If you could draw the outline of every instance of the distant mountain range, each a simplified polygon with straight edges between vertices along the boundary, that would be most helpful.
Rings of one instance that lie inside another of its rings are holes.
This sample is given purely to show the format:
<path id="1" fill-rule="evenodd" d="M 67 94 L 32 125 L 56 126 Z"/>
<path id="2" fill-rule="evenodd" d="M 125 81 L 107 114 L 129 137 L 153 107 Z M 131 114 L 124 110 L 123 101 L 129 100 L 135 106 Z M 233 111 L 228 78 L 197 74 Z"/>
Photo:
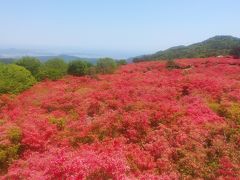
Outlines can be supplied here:
<path id="1" fill-rule="evenodd" d="M 9 49 L 4 48 L 0 48 L 0 62 L 5 63 L 11 63 L 20 58 L 24 56 L 28 56 L 35 57 L 44 62 L 50 59 L 55 58 L 59 58 L 63 59 L 67 62 L 78 59 L 82 59 L 88 61 L 92 63 L 96 63 L 96 62 L 99 58 L 108 57 L 108 56 L 105 55 L 108 54 L 108 52 L 104 51 L 103 52 L 94 50 L 92 52 L 89 50 L 82 50 L 81 52 L 75 51 L 63 51 L 64 54 L 61 53 L 61 50 L 55 50 L 51 49 L 47 50 L 48 49 L 42 50 L 44 49 L 37 50 L 31 49 L 27 49 L 7 48 Z M 110 57 L 114 56 L 114 52 L 110 51 L 109 51 L 109 58 Z M 118 59 L 123 59 L 121 58 L 115 58 Z"/>
<path id="2" fill-rule="evenodd" d="M 158 60 L 180 59 L 183 58 L 201 58 L 213 56 L 225 55 L 229 55 L 230 51 L 234 48 L 236 47 L 240 47 L 240 38 L 235 37 L 231 36 L 215 36 L 213 37 L 208 39 L 202 42 L 193 44 L 188 46 L 182 46 L 184 45 L 173 47 L 163 51 L 159 51 L 153 54 L 139 56 L 132 59 L 134 63 L 135 62 L 147 61 Z"/>
<path id="3" fill-rule="evenodd" d="M 127 59 L 128 62 L 139 62 L 143 61 L 162 60 L 176 59 L 185 58 L 197 58 L 201 57 L 202 58 L 206 57 L 224 55 L 228 55 L 231 50 L 236 47 L 240 47 L 240 38 L 235 37 L 231 36 L 215 36 L 202 42 L 193 44 L 188 46 L 184 46 L 184 45 L 173 47 L 163 51 L 159 51 L 153 54 L 146 55 L 142 55 L 137 57 Z M 13 48 L 9 49 L 0 49 L 0 62 L 7 63 L 11 63 L 15 60 L 23 56 L 31 56 L 36 57 L 43 62 L 47 61 L 48 59 L 55 58 L 59 58 L 63 59 L 68 62 L 77 59 L 83 59 L 93 63 L 97 63 L 96 62 L 98 58 L 90 58 L 93 56 L 82 57 L 78 54 L 74 53 L 66 54 L 61 54 L 50 52 L 38 50 L 26 50 L 20 49 Z"/>
<path id="4" fill-rule="evenodd" d="M 0 57 L 3 58 L 18 58 L 24 56 L 44 56 L 42 55 L 53 56 L 58 54 L 56 53 L 48 52 L 45 50 L 26 49 L 16 48 L 0 48 Z"/>
<path id="5" fill-rule="evenodd" d="M 92 63 L 97 63 L 95 62 L 99 59 L 97 58 L 82 58 L 77 56 L 67 55 L 57 55 L 55 56 L 36 56 L 36 59 L 37 57 L 40 61 L 44 62 L 48 60 L 53 58 L 57 58 L 64 59 L 66 62 L 78 59 L 83 59 Z"/>
<path id="6" fill-rule="evenodd" d="M 77 51 L 79 50 L 69 50 L 63 51 L 64 54 L 61 53 L 61 50 L 57 49 L 31 49 L 11 48 L 0 48 L 0 62 L 5 63 L 11 63 L 20 58 L 24 56 L 29 56 L 38 58 L 40 61 L 44 62 L 48 60 L 49 59 L 56 58 L 60 58 L 65 60 L 66 62 L 71 61 L 77 59 L 83 59 L 92 63 L 96 63 L 97 59 L 105 56 L 103 56 L 97 52 L 94 52 L 83 50 L 80 52 Z"/>
<path id="7" fill-rule="evenodd" d="M 32 56 L 38 58 L 40 61 L 44 62 L 50 59 L 55 58 L 59 58 L 65 60 L 67 62 L 78 59 L 82 59 L 92 63 L 95 64 L 98 59 L 99 58 L 82 58 L 77 56 L 65 55 L 64 55 L 46 56 L 48 55 L 44 56 Z M 12 63 L 17 59 L 21 57 L 16 58 L 12 58 L 0 57 L 0 62 L 8 64 L 11 63 Z"/>

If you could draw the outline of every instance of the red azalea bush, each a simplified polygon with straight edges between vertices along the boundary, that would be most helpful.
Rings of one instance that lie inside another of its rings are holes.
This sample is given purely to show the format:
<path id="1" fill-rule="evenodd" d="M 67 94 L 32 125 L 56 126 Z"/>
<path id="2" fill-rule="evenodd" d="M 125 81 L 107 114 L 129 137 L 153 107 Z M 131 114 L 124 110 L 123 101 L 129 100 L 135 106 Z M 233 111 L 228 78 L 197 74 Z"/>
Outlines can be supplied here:
<path id="1" fill-rule="evenodd" d="M 185 59 L 176 61 L 179 67 L 185 68 L 172 69 L 166 68 L 166 62 L 146 62 L 122 66 L 115 74 L 107 75 L 98 75 L 98 78 L 65 76 L 62 80 L 41 82 L 19 95 L 0 95 L 0 179 L 153 179 L 240 179 L 240 163 L 240 60 L 228 58 L 207 58 L 205 59 Z"/>

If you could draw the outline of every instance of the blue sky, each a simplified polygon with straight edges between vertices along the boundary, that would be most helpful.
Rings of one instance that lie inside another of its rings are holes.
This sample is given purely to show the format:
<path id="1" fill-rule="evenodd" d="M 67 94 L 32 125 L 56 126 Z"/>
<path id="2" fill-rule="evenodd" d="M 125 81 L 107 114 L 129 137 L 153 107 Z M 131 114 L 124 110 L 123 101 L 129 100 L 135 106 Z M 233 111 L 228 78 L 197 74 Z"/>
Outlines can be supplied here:
<path id="1" fill-rule="evenodd" d="M 185 45 L 201 41 L 215 35 L 231 35 L 240 37 L 240 25 L 239 21 L 240 15 L 240 0 L 138 0 L 1 0 L 0 5 L 0 20 L 1 24 L 0 31 L 0 47 L 33 48 L 37 48 L 100 52 L 113 52 L 117 54 L 135 55 L 154 52 L 160 50 L 173 46 L 184 44 Z"/>

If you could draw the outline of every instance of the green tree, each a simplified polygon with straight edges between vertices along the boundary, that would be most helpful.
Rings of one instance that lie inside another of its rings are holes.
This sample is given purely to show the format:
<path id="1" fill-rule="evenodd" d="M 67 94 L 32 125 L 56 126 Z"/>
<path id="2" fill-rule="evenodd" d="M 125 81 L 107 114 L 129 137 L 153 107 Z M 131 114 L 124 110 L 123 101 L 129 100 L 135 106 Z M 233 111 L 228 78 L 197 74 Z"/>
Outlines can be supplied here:
<path id="1" fill-rule="evenodd" d="M 116 60 L 115 62 L 113 59 L 109 58 L 101 58 L 103 59 L 99 59 L 97 62 L 97 64 L 96 68 L 98 73 L 106 74 L 110 74 L 112 73 L 116 70 L 117 66 Z"/>
<path id="2" fill-rule="evenodd" d="M 22 57 L 22 58 L 16 61 L 16 64 L 20 66 L 23 66 L 24 67 L 32 73 L 32 75 L 36 77 L 37 73 L 38 74 L 41 64 L 41 63 L 37 58 L 31 57 L 25 56 L 27 57 Z"/>
<path id="3" fill-rule="evenodd" d="M 64 60 L 57 58 L 53 58 L 55 59 L 51 59 L 46 62 L 40 67 L 39 72 L 37 76 L 38 79 L 41 80 L 47 79 L 56 80 L 63 77 L 63 76 L 67 74 L 68 65 L 64 62 Z"/>
<path id="4" fill-rule="evenodd" d="M 72 75 L 79 76 L 87 75 L 89 71 L 89 69 L 92 65 L 89 63 L 85 61 L 79 60 L 75 60 L 71 62 L 70 61 L 68 68 L 68 74 Z"/>
<path id="5" fill-rule="evenodd" d="M 124 59 L 120 59 L 122 60 L 117 60 L 116 62 L 118 66 L 125 65 L 127 64 L 127 61 Z"/>
<path id="6" fill-rule="evenodd" d="M 14 64 L 10 64 L 8 65 L 0 65 L 0 94 L 2 93 L 6 93 L 15 94 L 27 89 L 35 83 L 36 83 L 36 79 L 32 76 L 31 72 L 26 69 L 23 67 Z"/>

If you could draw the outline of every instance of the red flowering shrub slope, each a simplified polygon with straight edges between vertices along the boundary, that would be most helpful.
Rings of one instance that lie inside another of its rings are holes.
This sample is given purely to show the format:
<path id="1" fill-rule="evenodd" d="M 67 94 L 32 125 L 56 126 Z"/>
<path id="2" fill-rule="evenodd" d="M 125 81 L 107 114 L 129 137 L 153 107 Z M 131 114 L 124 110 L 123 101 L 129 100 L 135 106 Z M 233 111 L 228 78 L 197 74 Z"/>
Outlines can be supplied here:
<path id="1" fill-rule="evenodd" d="M 158 179 L 162 180 L 183 179 L 240 179 L 240 60 L 228 58 L 207 58 L 205 59 L 177 60 L 178 68 L 166 68 L 166 62 L 147 62 L 122 66 L 115 74 L 107 75 L 99 75 L 98 78 L 68 76 L 58 81 L 47 81 L 37 84 L 30 89 L 17 96 L 1 95 L 0 101 L 0 179 L 123 179 Z"/>

